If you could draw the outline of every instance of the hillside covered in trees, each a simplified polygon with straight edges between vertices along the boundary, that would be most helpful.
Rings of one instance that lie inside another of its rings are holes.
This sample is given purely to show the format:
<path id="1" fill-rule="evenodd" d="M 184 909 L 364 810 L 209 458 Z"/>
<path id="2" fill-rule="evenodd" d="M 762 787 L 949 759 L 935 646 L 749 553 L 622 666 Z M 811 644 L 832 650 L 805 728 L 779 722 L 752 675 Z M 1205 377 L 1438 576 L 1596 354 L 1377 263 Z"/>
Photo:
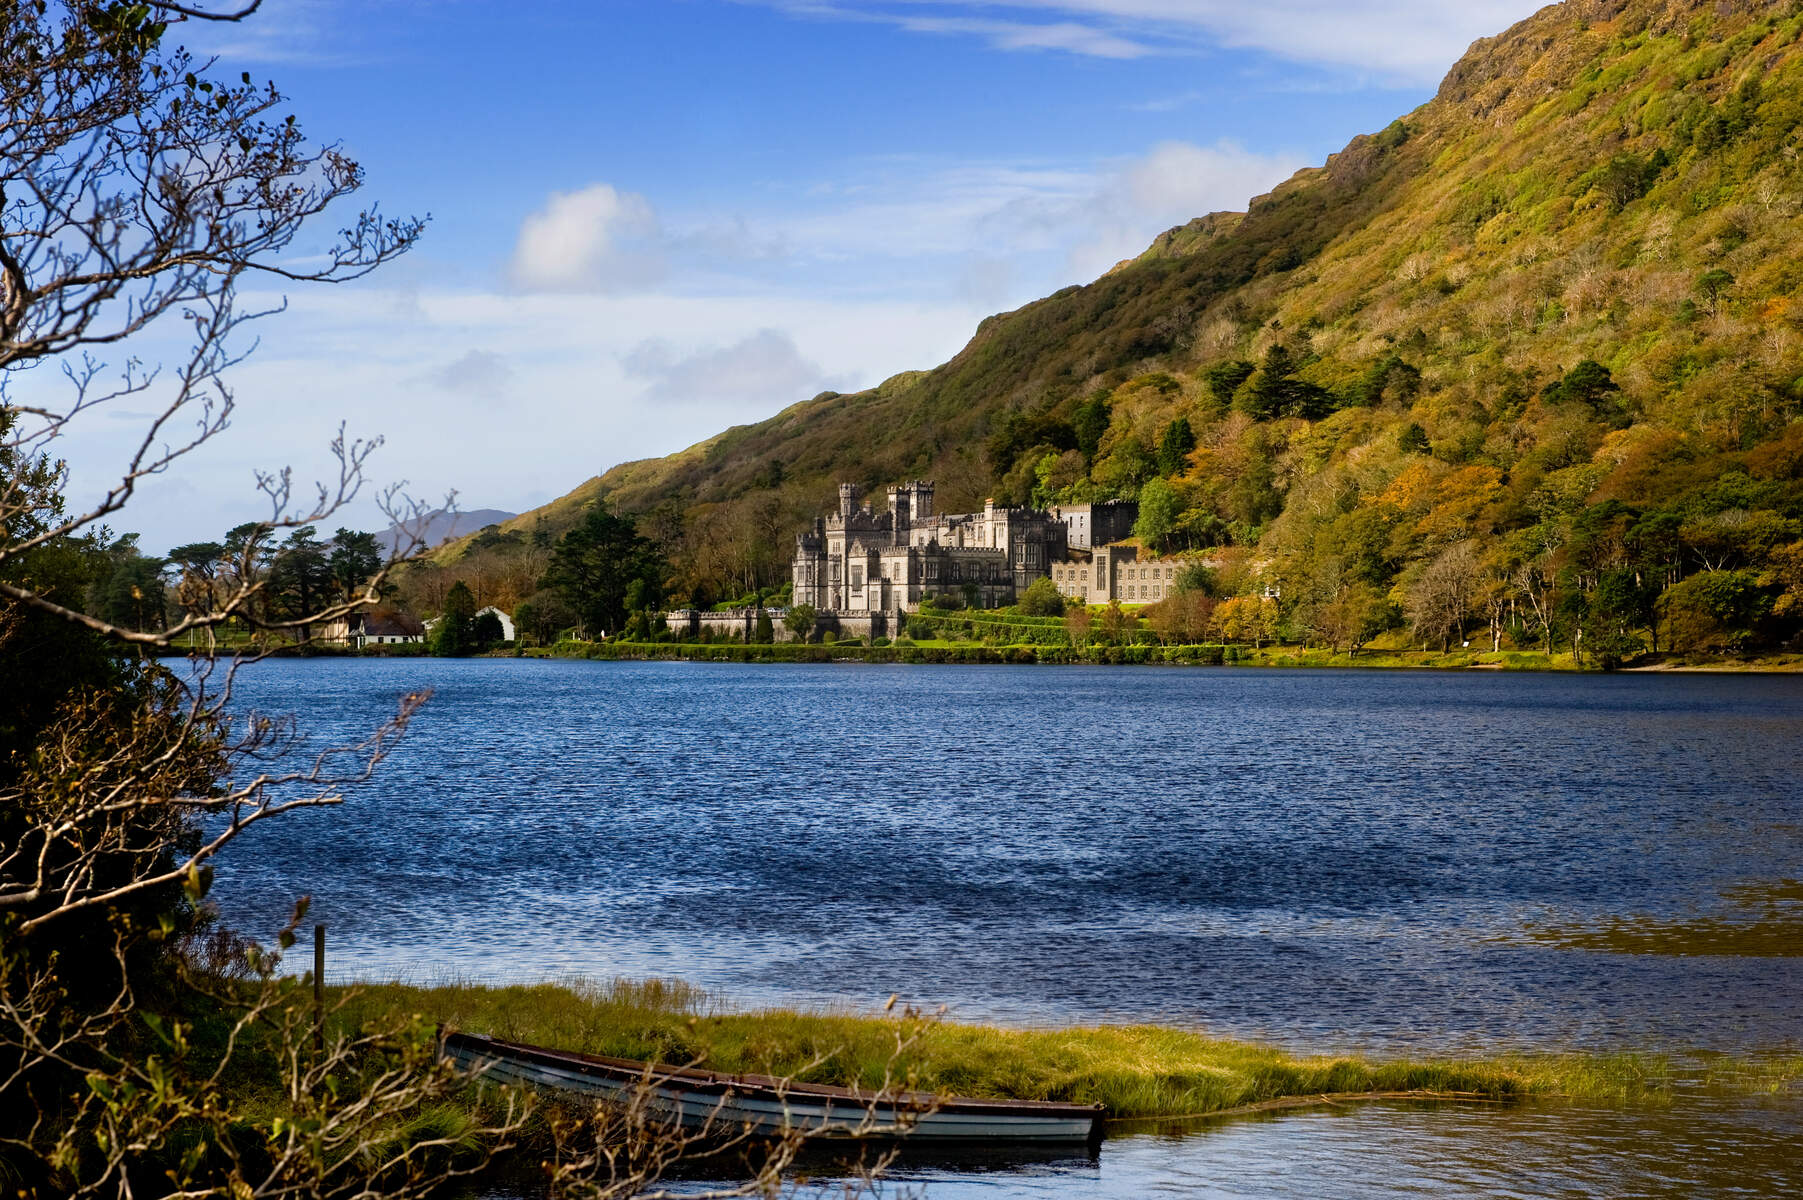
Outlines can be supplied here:
<path id="1" fill-rule="evenodd" d="M 1142 503 L 1141 537 L 1153 551 L 1218 548 L 1218 590 L 1277 590 L 1287 631 L 1305 641 L 1407 626 L 1421 640 L 1481 635 L 1529 646 L 1578 642 L 1604 656 L 1668 648 L 1715 653 L 1789 641 L 1803 620 L 1803 143 L 1803 5 L 1787 0 L 1568 0 L 1471 47 L 1430 102 L 1233 213 L 1198 218 L 1099 280 L 985 321 L 954 360 L 853 395 L 826 394 L 663 459 L 623 464 L 509 527 L 562 533 L 597 499 L 633 516 L 673 563 L 672 594 L 738 595 L 784 577 L 793 529 L 831 505 L 841 477 L 872 487 L 911 476 L 936 478 L 942 507 L 1133 497 Z"/>

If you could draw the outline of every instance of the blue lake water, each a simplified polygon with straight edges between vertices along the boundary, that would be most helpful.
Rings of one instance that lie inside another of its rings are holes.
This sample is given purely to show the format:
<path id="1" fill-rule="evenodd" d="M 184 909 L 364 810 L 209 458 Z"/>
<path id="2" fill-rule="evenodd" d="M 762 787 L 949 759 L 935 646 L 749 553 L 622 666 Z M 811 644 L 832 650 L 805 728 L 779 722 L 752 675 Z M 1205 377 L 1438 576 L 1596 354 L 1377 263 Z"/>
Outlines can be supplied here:
<path id="1" fill-rule="evenodd" d="M 330 927 L 336 976 L 513 980 L 576 974 L 675 975 L 744 1002 L 880 1004 L 890 993 L 964 1017 L 1040 1024 L 1155 1020 L 1310 1049 L 1411 1050 L 1612 1048 L 1745 1051 L 1803 1047 L 1803 944 L 1787 951 L 1783 932 L 1803 925 L 1803 677 L 1603 676 L 985 667 L 748 666 L 479 660 L 300 660 L 259 663 L 240 677 L 243 701 L 298 716 L 316 746 L 366 733 L 408 689 L 431 687 L 435 696 L 378 775 L 337 808 L 272 821 L 222 862 L 215 896 L 234 924 L 269 930 L 303 891 Z M 1230 1144 L 1256 1158 L 1378 1140 L 1436 1180 L 1454 1143 L 1480 1172 L 1496 1146 L 1449 1132 L 1476 1126 L 1543 1151 L 1547 1171 L 1518 1194 L 1698 1195 L 1666 1161 L 1716 1158 L 1765 1172 L 1717 1193 L 1777 1195 L 1803 1187 L 1796 1103 L 1779 1102 L 1776 1117 L 1719 1119 L 1769 1152 L 1721 1141 L 1695 1113 L 1649 1130 L 1604 1113 L 1583 1119 L 1641 1175 L 1596 1158 L 1580 1187 L 1558 1172 L 1559 1146 L 1591 1136 L 1536 1112 L 1283 1117 L 1184 1138 L 1109 1142 L 1099 1164 L 921 1175 L 932 1195 L 1136 1194 L 1193 1188 Z M 1664 953 L 1623 952 L 1598 931 L 1645 927 L 1765 930 L 1757 955 L 1707 937 L 1666 939 Z M 1216 1188 L 1215 1194 L 1333 1194 L 1305 1171 L 1291 1190 Z M 1326 1171 L 1360 1172 L 1359 1155 L 1327 1150 Z"/>

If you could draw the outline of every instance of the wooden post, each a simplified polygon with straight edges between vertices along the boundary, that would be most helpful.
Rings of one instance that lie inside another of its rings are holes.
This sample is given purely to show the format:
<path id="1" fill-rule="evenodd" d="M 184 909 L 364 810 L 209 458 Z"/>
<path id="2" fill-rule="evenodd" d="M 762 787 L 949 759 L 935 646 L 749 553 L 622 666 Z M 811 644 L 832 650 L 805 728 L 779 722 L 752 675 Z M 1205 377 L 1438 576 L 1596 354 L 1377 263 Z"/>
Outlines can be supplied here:
<path id="1" fill-rule="evenodd" d="M 315 926 L 314 949 L 314 996 L 315 1018 L 314 1039 L 316 1054 L 323 1054 L 324 995 L 325 949 L 325 936 L 326 926 L 322 923 Z"/>

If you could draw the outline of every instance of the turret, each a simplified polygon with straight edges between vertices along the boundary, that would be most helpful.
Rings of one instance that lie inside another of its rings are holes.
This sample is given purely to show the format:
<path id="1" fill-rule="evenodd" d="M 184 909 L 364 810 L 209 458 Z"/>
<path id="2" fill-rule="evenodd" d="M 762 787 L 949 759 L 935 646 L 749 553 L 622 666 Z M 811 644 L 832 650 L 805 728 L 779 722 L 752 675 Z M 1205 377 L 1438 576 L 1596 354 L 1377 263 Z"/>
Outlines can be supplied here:
<path id="1" fill-rule="evenodd" d="M 898 487 L 892 486 L 887 491 L 892 519 L 892 544 L 896 546 L 904 546 L 908 544 L 911 521 L 911 510 L 912 490 L 908 487 Z"/>
<path id="2" fill-rule="evenodd" d="M 915 480 L 910 483 L 909 489 L 912 493 L 912 520 L 917 523 L 929 522 L 934 516 L 934 482 Z"/>
<path id="3" fill-rule="evenodd" d="M 856 510 L 858 495 L 857 485 L 847 482 L 843 482 L 838 485 L 839 495 L 839 509 L 841 517 L 849 519 Z"/>

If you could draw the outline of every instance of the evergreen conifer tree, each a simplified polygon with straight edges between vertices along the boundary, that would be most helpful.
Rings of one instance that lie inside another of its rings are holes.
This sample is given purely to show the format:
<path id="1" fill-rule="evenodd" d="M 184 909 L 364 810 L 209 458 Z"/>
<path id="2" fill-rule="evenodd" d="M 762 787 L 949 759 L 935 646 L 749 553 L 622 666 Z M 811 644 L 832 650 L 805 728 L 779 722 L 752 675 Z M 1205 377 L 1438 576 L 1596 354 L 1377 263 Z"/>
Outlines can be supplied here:
<path id="1" fill-rule="evenodd" d="M 463 656 L 472 653 L 475 648 L 475 630 L 476 608 L 473 596 L 466 584 L 459 579 L 450 589 L 447 595 L 444 610 L 434 636 L 434 651 L 441 656 Z"/>

